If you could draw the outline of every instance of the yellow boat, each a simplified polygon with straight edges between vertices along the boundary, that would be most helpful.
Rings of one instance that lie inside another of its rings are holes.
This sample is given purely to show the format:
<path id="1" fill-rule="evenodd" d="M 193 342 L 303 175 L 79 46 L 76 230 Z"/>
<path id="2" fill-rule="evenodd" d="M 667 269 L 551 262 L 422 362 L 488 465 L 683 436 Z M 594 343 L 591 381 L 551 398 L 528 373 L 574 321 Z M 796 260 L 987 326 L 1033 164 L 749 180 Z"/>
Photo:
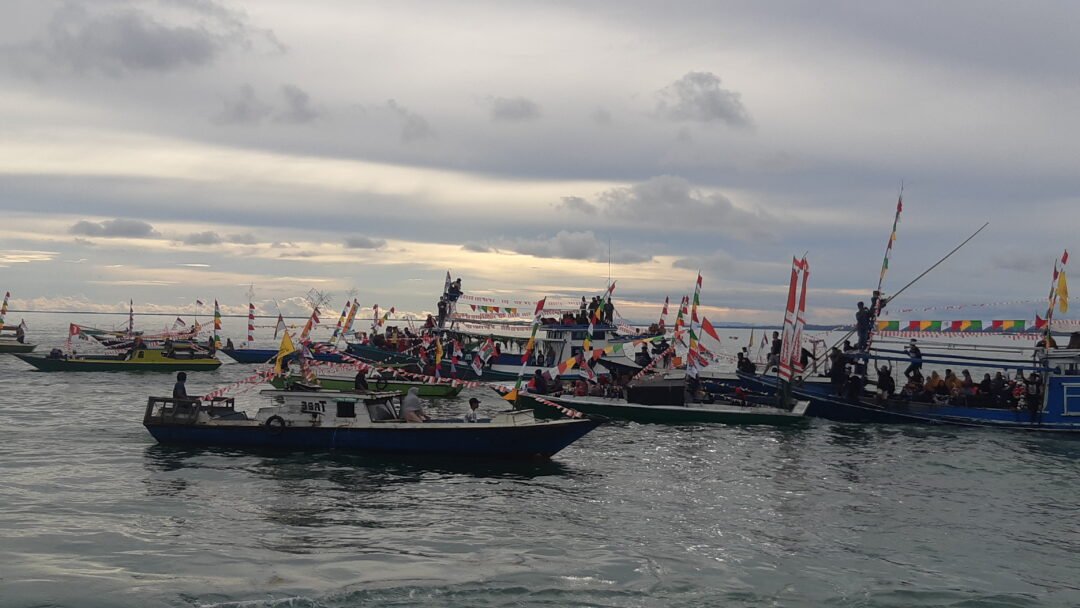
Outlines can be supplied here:
<path id="1" fill-rule="evenodd" d="M 174 349 L 171 356 L 166 356 L 164 349 L 138 349 L 123 355 L 92 355 L 69 357 L 52 354 L 48 355 L 18 354 L 13 355 L 42 371 L 145 371 L 162 372 L 185 371 L 207 371 L 216 369 L 221 366 L 221 361 L 214 357 L 196 351 L 184 349 Z"/>

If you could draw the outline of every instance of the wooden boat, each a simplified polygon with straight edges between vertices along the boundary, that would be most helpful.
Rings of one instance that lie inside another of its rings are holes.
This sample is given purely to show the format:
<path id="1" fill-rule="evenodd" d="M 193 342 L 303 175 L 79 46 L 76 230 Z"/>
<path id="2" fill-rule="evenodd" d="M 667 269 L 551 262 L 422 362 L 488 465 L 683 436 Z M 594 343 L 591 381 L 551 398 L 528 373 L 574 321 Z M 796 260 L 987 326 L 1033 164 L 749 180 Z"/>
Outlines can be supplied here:
<path id="1" fill-rule="evenodd" d="M 261 364 L 266 363 L 274 359 L 277 355 L 279 351 L 275 349 L 233 348 L 223 348 L 219 350 L 227 355 L 238 363 L 247 364 Z M 313 358 L 320 361 L 337 362 L 342 362 L 343 360 L 340 354 L 336 352 L 326 352 L 313 349 L 312 354 Z"/>
<path id="2" fill-rule="evenodd" d="M 712 403 L 691 403 L 680 405 L 648 405 L 629 402 L 625 399 L 587 396 L 582 397 L 566 396 L 538 396 L 524 393 L 519 395 L 518 407 L 531 408 L 537 411 L 537 415 L 560 416 L 563 412 L 545 401 L 589 415 L 643 423 L 680 424 L 713 423 L 741 425 L 761 425 L 784 426 L 804 423 L 807 401 L 799 401 L 792 410 L 761 406 L 745 406 L 729 401 L 720 401 Z"/>
<path id="3" fill-rule="evenodd" d="M 145 371 L 162 372 L 185 371 L 207 371 L 217 369 L 221 364 L 221 360 L 192 351 L 188 352 L 177 350 L 171 357 L 166 355 L 164 349 L 140 349 L 124 355 L 83 355 L 72 357 L 61 357 L 27 354 L 16 354 L 15 356 L 33 366 L 40 371 L 52 372 L 63 371 Z"/>
<path id="4" fill-rule="evenodd" d="M 945 425 L 1053 432 L 1080 432 L 1080 350 L 1053 350 L 1042 354 L 1035 370 L 1047 372 L 1041 379 L 1041 394 L 1036 402 L 1022 404 L 1010 407 L 992 407 L 946 402 L 941 403 L 905 400 L 896 398 L 880 401 L 864 393 L 855 398 L 837 395 L 821 382 L 793 386 L 793 395 L 811 402 L 806 415 L 842 422 Z M 758 376 L 752 378 L 761 388 L 775 388 L 775 376 Z M 1014 362 L 1007 368 L 1014 369 L 1025 366 L 1023 362 Z"/>
<path id="5" fill-rule="evenodd" d="M 20 334 L 17 326 L 2 326 L 0 329 L 0 353 L 27 353 L 31 352 L 36 348 L 36 344 L 26 343 L 25 338 L 21 342 L 18 337 Z"/>
<path id="6" fill-rule="evenodd" d="M 390 392 L 404 395 L 409 388 L 417 387 L 419 397 L 430 398 L 455 397 L 463 390 L 462 386 L 454 386 L 448 383 L 427 383 L 423 382 L 380 378 L 369 378 L 369 387 L 380 392 Z M 319 374 L 317 382 L 324 389 L 349 392 L 353 390 L 354 384 L 354 377 L 349 376 L 323 375 Z M 289 387 L 296 378 L 291 376 L 285 377 L 278 376 L 271 380 L 271 384 L 277 388 L 281 389 Z"/>
<path id="7" fill-rule="evenodd" d="M 178 401 L 170 398 L 149 397 L 142 423 L 160 444 L 173 444 L 322 451 L 327 450 L 404 453 L 449 456 L 474 456 L 507 459 L 551 457 L 598 426 L 600 421 L 588 419 L 538 421 L 528 410 L 499 412 L 491 418 L 472 423 L 459 419 L 431 420 L 421 423 L 406 422 L 398 418 L 395 402 L 400 399 L 396 393 L 344 393 L 333 391 L 294 391 L 268 390 L 261 393 L 270 399 L 270 405 L 261 408 L 252 416 L 236 409 L 232 399 Z"/>

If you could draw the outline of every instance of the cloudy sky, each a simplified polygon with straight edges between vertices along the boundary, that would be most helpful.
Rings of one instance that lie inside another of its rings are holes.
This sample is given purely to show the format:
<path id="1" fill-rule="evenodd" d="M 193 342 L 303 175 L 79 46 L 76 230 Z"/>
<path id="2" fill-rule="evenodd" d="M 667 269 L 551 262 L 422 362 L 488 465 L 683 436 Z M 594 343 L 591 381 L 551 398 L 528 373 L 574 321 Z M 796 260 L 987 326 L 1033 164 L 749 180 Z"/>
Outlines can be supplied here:
<path id="1" fill-rule="evenodd" d="M 362 303 L 430 311 L 449 268 L 470 293 L 579 296 L 604 289 L 610 269 L 623 315 L 646 320 L 656 316 L 664 296 L 686 293 L 700 268 L 714 321 L 779 321 L 791 257 L 807 252 L 811 265 L 810 321 L 848 321 L 855 302 L 874 288 L 901 181 L 905 205 L 887 290 L 918 274 L 987 220 L 992 224 L 975 241 L 896 303 L 897 308 L 1031 300 L 1006 312 L 1032 317 L 1047 291 L 1052 260 L 1073 243 L 1080 212 L 1080 70 L 1079 5 L 1074 3 L 741 1 L 433 2 L 158 0 L 0 0 L 0 284 L 23 308 L 116 308 L 132 297 L 142 310 L 178 310 L 214 297 L 240 311 L 252 283 L 262 312 L 316 288 L 332 295 L 335 309 L 353 289 Z"/>

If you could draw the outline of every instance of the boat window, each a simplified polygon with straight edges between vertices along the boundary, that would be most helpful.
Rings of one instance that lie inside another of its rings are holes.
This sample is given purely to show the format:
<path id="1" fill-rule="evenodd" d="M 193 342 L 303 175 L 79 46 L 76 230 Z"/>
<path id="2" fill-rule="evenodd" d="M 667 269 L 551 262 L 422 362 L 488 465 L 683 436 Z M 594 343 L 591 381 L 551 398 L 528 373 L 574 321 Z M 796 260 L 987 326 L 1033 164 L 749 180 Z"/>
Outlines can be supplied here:
<path id="1" fill-rule="evenodd" d="M 355 402 L 349 401 L 339 401 L 337 404 L 337 418 L 356 418 Z"/>
<path id="2" fill-rule="evenodd" d="M 1068 416 L 1080 416 L 1080 385 L 1074 384 L 1063 384 L 1063 415 Z"/>

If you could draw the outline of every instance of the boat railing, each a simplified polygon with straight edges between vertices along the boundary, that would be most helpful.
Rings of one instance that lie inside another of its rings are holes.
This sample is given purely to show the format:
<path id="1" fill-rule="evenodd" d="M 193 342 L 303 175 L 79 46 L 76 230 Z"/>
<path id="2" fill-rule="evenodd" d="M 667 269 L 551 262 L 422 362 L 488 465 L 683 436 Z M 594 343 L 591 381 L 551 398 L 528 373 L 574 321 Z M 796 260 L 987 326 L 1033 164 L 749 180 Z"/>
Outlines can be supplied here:
<path id="1" fill-rule="evenodd" d="M 193 398 L 149 397 L 144 415 L 144 424 L 152 423 L 161 424 L 193 424 L 198 420 L 200 412 L 204 412 L 211 417 L 219 418 L 237 415 L 235 408 L 235 399 L 230 397 L 215 397 L 206 401 Z"/>

